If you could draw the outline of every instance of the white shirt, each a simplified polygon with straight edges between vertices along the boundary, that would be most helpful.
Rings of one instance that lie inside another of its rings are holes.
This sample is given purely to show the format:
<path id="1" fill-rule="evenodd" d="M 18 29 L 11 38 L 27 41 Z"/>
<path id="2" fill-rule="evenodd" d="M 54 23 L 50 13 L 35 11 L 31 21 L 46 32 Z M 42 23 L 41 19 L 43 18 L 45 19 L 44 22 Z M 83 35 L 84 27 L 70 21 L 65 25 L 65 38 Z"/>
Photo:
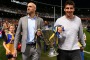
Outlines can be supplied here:
<path id="1" fill-rule="evenodd" d="M 82 45 L 85 46 L 86 45 L 84 39 L 83 39 L 83 29 L 82 30 L 81 19 L 79 17 L 75 16 L 75 18 L 74 19 L 70 20 L 66 18 L 66 16 L 63 16 L 60 18 L 57 19 L 57 21 L 55 23 L 54 26 L 61 25 L 64 26 L 64 29 L 65 31 L 63 32 L 63 35 L 65 37 L 65 39 L 59 39 L 65 41 L 62 43 L 62 45 L 60 44 L 61 46 L 60 46 L 60 49 L 62 49 L 62 50 L 76 50 L 76 49 L 80 49 L 80 47 L 78 46 L 78 41 L 80 39 Z M 77 37 L 77 36 L 79 36 Z M 78 34 L 79 34 L 79 35 Z M 79 38 L 78 38 L 79 37 Z"/>

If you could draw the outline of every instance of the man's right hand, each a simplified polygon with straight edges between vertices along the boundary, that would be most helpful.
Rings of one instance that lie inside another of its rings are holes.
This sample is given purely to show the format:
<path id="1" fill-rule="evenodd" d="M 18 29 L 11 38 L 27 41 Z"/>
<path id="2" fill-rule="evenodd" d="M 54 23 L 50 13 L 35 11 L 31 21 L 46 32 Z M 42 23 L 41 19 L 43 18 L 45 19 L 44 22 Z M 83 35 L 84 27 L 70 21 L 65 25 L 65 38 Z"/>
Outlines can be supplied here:
<path id="1" fill-rule="evenodd" d="M 80 50 L 83 51 L 85 49 L 82 47 L 80 47 Z"/>

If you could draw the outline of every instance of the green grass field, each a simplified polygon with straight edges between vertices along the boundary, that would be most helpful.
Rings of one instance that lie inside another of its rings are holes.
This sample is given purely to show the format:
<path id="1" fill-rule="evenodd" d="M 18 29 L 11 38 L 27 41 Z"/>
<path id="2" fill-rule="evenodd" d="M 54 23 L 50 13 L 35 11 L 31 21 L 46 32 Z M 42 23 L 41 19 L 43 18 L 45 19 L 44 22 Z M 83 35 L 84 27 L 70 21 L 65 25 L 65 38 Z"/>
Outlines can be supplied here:
<path id="1" fill-rule="evenodd" d="M 84 31 L 86 34 L 86 40 L 87 38 L 86 42 L 86 46 L 84 50 L 90 52 L 90 32 L 87 32 L 85 28 Z M 90 60 L 90 54 L 85 53 L 85 60 Z"/>
<path id="2" fill-rule="evenodd" d="M 1 38 L 0 41 L 0 60 L 7 60 L 5 54 L 5 50 L 3 46 L 2 45 L 3 40 Z M 86 42 L 87 44 L 84 50 L 90 52 L 90 33 L 86 31 L 86 28 L 84 31 L 86 34 L 87 38 Z M 43 52 L 42 50 L 41 59 L 42 60 L 56 60 L 56 57 L 48 57 L 48 52 Z M 90 54 L 85 53 L 85 60 L 90 60 Z M 17 60 L 22 60 L 21 57 L 22 59 L 21 54 L 22 53 L 18 53 L 18 55 Z"/>

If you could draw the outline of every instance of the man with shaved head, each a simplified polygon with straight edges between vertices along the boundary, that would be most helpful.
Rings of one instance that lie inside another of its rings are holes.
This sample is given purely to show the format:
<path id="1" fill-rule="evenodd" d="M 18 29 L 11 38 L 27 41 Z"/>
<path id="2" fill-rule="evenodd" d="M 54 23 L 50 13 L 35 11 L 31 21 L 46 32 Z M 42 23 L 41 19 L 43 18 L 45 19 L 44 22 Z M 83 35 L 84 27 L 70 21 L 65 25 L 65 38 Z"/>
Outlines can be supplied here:
<path id="1" fill-rule="evenodd" d="M 35 15 L 36 9 L 36 5 L 33 3 L 31 2 L 27 4 L 27 16 L 25 16 L 21 18 L 20 19 L 18 25 L 18 26 L 15 37 L 14 45 L 15 51 L 14 50 L 14 55 L 17 56 L 17 49 L 18 43 L 20 39 L 21 31 L 22 33 L 21 47 L 22 56 L 22 60 L 39 60 L 39 56 L 40 58 L 39 53 L 37 50 L 36 43 L 35 35 L 38 29 L 42 29 L 43 24 L 42 26 L 43 20 L 44 19 L 40 19 Z M 40 35 L 39 33 L 38 37 Z"/>

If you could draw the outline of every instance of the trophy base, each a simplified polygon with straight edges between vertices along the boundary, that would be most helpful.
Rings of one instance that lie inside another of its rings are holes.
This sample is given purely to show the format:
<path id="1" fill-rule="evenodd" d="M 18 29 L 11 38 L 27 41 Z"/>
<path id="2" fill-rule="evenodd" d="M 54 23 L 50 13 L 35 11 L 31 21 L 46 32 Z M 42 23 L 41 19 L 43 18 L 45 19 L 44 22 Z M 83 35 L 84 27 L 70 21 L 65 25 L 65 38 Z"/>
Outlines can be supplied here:
<path id="1" fill-rule="evenodd" d="M 50 57 L 54 57 L 58 55 L 58 53 L 54 53 L 54 54 L 49 55 L 51 54 L 47 55 Z"/>
<path id="2" fill-rule="evenodd" d="M 50 48 L 50 51 L 48 56 L 51 57 L 57 56 L 58 54 L 55 50 L 54 48 Z"/>

